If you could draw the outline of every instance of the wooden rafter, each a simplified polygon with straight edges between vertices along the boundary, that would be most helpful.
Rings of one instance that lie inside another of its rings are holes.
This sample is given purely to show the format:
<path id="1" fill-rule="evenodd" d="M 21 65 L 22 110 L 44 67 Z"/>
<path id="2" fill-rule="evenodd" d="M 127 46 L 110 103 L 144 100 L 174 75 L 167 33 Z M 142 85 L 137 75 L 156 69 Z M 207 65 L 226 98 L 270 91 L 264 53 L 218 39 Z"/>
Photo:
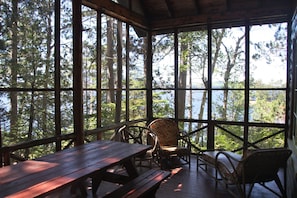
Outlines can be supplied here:
<path id="1" fill-rule="evenodd" d="M 132 12 L 127 8 L 110 0 L 82 0 L 82 4 L 94 9 L 102 12 L 108 15 L 133 25 L 136 25 L 141 28 L 146 29 L 148 28 L 148 23 L 146 19 L 141 15 L 134 12 Z"/>
<path id="2" fill-rule="evenodd" d="M 199 0 L 193 0 L 197 11 L 196 10 L 197 14 L 200 14 L 201 12 L 201 8 L 199 4 Z"/>
<path id="3" fill-rule="evenodd" d="M 175 18 L 175 14 L 172 4 L 171 0 L 165 0 L 167 8 L 168 8 L 168 13 L 169 17 Z"/>
<path id="4" fill-rule="evenodd" d="M 256 21 L 260 23 L 280 22 L 287 21 L 288 17 L 292 14 L 292 3 L 297 0 L 251 0 L 247 1 L 243 0 L 184 0 L 180 1 L 166 0 L 129 0 L 131 6 L 127 6 L 127 1 L 125 4 L 125 0 L 116 3 L 110 0 L 82 0 L 83 4 L 107 14 L 118 19 L 146 30 L 151 30 L 155 32 L 164 31 L 178 27 L 183 28 L 209 24 L 210 23 L 215 26 L 219 26 L 223 27 L 226 23 L 228 27 L 242 25 L 247 21 Z M 137 5 L 138 9 L 139 9 L 137 13 L 132 11 L 133 4 Z"/>
<path id="5" fill-rule="evenodd" d="M 180 28 L 210 24 L 212 24 L 216 26 L 221 24 L 223 26 L 227 23 L 233 26 L 244 25 L 247 20 L 252 21 L 255 23 L 271 23 L 282 22 L 287 21 L 290 14 L 289 10 L 285 7 L 286 8 L 281 8 L 277 9 L 273 8 L 257 9 L 242 11 L 227 11 L 223 13 L 215 13 L 217 14 L 209 13 L 211 14 L 206 13 L 197 15 L 189 16 L 184 16 L 176 18 L 160 19 L 156 19 L 150 22 L 153 31 L 158 31 L 164 29 L 172 29 L 176 27 L 180 27 Z"/>
<path id="6" fill-rule="evenodd" d="M 151 18 L 147 9 L 147 7 L 145 1 L 140 0 L 139 2 L 139 6 L 140 5 L 142 10 L 144 14 L 144 17 L 147 19 L 145 20 L 150 20 L 150 18 Z"/>

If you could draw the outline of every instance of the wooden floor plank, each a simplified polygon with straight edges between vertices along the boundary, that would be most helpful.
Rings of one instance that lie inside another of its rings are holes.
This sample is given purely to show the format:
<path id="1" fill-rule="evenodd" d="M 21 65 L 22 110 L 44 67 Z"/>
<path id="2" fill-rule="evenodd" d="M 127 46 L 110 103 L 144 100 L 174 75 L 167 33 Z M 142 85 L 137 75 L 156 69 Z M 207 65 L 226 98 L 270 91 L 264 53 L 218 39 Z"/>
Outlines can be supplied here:
<path id="1" fill-rule="evenodd" d="M 200 169 L 197 173 L 196 164 L 196 157 L 192 155 L 191 164 L 191 168 L 187 165 L 177 168 L 171 170 L 172 174 L 165 182 L 161 184 L 156 194 L 156 198 L 195 198 L 199 197 L 204 198 L 232 198 L 232 195 L 226 190 L 224 186 L 220 185 L 216 188 L 214 180 L 202 171 Z M 251 198 L 275 198 L 276 196 L 269 192 L 269 191 L 258 185 L 256 185 L 253 190 Z M 107 182 L 102 182 L 97 192 L 97 198 L 101 197 L 107 193 L 112 191 L 119 187 L 119 185 L 114 184 Z M 64 191 L 57 194 L 53 197 L 64 197 L 69 196 L 69 191 Z M 92 198 L 91 188 L 91 184 L 87 183 L 86 185 L 88 189 L 88 198 Z M 268 184 L 273 188 L 277 188 L 273 181 Z M 140 171 L 146 171 L 148 168 L 140 168 Z M 236 189 L 232 187 L 229 187 L 235 191 Z M 81 197 L 78 194 L 77 197 Z"/>

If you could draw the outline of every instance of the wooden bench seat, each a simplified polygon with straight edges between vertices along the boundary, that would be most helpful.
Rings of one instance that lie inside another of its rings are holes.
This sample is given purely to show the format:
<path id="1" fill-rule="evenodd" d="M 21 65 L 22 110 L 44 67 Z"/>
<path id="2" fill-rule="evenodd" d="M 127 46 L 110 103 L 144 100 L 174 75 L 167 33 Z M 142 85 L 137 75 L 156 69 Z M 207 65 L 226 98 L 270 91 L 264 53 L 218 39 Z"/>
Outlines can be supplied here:
<path id="1" fill-rule="evenodd" d="M 160 185 L 162 181 L 169 177 L 171 173 L 167 171 L 155 169 L 150 169 L 137 177 L 131 181 L 120 187 L 114 191 L 104 196 L 104 198 L 125 197 L 133 198 L 140 197 L 154 197 L 156 192 Z"/>

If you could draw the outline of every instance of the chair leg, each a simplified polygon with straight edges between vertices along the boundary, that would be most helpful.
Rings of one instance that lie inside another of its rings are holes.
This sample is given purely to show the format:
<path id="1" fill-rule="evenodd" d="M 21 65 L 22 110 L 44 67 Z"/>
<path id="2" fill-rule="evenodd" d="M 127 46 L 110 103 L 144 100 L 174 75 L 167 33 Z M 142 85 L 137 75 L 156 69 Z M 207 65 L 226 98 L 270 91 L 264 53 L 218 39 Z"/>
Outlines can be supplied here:
<path id="1" fill-rule="evenodd" d="M 250 186 L 249 192 L 248 193 L 247 198 L 249 198 L 253 189 L 254 185 L 254 184 L 253 182 Z"/>
<path id="2" fill-rule="evenodd" d="M 239 192 L 241 198 L 246 198 L 247 197 L 246 194 L 246 185 L 245 184 L 237 183 L 236 186 Z"/>
<path id="3" fill-rule="evenodd" d="M 215 169 L 215 185 L 216 189 L 218 185 L 218 171 L 219 170 Z M 207 168 L 207 166 L 205 167 Z M 207 171 L 207 169 L 205 170 Z"/>
<path id="4" fill-rule="evenodd" d="M 196 166 L 197 164 L 196 168 L 198 173 L 199 167 L 199 155 L 197 153 L 197 155 L 196 158 L 197 156 L 196 161 Z"/>
<path id="5" fill-rule="evenodd" d="M 278 187 L 281 193 L 283 198 L 286 198 L 287 197 L 286 192 L 283 187 L 281 182 L 278 176 L 276 176 L 275 180 L 274 180 Z"/>
<path id="6" fill-rule="evenodd" d="M 189 154 L 188 157 L 189 169 L 191 166 L 191 154 Z"/>

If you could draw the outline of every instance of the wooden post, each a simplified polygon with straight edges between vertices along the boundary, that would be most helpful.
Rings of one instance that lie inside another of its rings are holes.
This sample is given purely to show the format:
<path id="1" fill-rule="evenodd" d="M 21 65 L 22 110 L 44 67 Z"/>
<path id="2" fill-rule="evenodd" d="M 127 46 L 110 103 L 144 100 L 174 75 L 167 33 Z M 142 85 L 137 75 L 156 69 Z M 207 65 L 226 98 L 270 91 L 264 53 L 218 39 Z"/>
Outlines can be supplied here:
<path id="1" fill-rule="evenodd" d="M 246 22 L 245 29 L 245 101 L 244 124 L 244 137 L 243 148 L 245 151 L 248 147 L 248 141 L 249 132 L 248 134 L 249 129 L 248 125 L 249 121 L 249 88 L 250 86 L 249 81 L 250 83 L 249 75 L 250 71 L 249 70 L 250 61 L 249 63 L 250 57 L 250 51 L 249 47 L 250 43 L 249 32 L 250 34 L 249 28 L 250 30 L 249 24 L 250 23 Z"/>
<path id="2" fill-rule="evenodd" d="M 97 11 L 97 51 L 97 63 L 96 61 L 97 68 L 97 77 L 96 82 L 97 80 L 97 86 L 96 90 L 97 94 L 97 128 L 100 128 L 102 124 L 101 122 L 102 118 L 102 114 L 101 110 L 102 106 L 101 107 L 102 90 L 101 77 L 102 79 L 101 72 L 102 67 L 101 69 L 102 64 L 101 57 L 101 30 L 101 11 Z M 97 140 L 103 139 L 102 138 L 102 133 L 97 133 Z"/>
<path id="3" fill-rule="evenodd" d="M 208 119 L 207 144 L 207 148 L 210 149 L 214 149 L 215 133 L 215 126 L 214 128 L 215 121 L 213 117 L 212 116 L 212 71 L 212 53 L 212 30 L 210 25 L 208 25 L 208 80 L 207 84 L 208 98 Z"/>
<path id="4" fill-rule="evenodd" d="M 152 107 L 153 103 L 152 84 L 152 79 L 153 81 L 152 72 L 152 32 L 150 31 L 148 31 L 147 36 L 147 52 L 146 67 L 147 65 L 146 72 L 147 72 L 146 75 L 147 76 L 146 83 L 147 95 L 146 93 L 147 99 L 147 121 L 148 123 L 152 121 L 153 120 L 153 116 Z"/>
<path id="5" fill-rule="evenodd" d="M 5 149 L 3 153 L 3 165 L 6 166 L 10 165 L 10 153 L 9 149 Z"/>
<path id="6" fill-rule="evenodd" d="M 73 13 L 73 102 L 74 124 L 74 132 L 76 137 L 75 141 L 75 145 L 79 145 L 84 144 L 84 138 L 83 115 L 83 102 L 82 67 L 82 15 L 81 11 L 82 1 L 80 0 L 74 0 L 72 1 Z"/>
<path id="7" fill-rule="evenodd" d="M 61 77 L 61 68 L 60 63 L 61 65 L 60 56 L 60 52 L 61 54 L 60 47 L 60 13 L 60 1 L 56 0 L 55 3 L 55 52 L 54 56 L 55 60 L 55 87 L 55 134 L 56 138 L 61 136 L 61 83 L 60 85 Z M 59 137 L 56 142 L 56 151 L 60 151 L 61 149 L 61 139 Z"/>
<path id="8" fill-rule="evenodd" d="M 179 60 L 179 56 L 178 39 L 178 29 L 175 29 L 174 32 L 174 79 L 175 77 L 174 84 L 175 89 L 174 92 L 174 101 L 175 117 L 175 121 L 178 121 L 179 116 L 178 113 L 179 105 L 178 107 L 179 102 L 179 98 L 178 96 L 179 92 L 178 87 L 178 82 L 179 78 L 178 76 Z"/>
<path id="9" fill-rule="evenodd" d="M 0 122 L 0 147 L 1 149 L 3 145 L 2 144 L 2 138 L 1 125 L 1 120 Z M 3 165 L 3 161 L 2 152 L 0 152 L 0 167 L 4 166 Z"/>

